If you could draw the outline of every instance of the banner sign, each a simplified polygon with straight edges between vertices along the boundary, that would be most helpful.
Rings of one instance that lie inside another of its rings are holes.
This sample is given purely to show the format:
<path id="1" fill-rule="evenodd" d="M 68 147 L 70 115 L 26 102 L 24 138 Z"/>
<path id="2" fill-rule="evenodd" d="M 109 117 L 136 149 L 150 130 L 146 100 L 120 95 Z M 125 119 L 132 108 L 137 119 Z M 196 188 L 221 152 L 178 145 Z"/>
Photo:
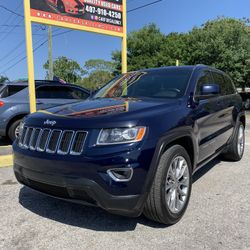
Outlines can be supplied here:
<path id="1" fill-rule="evenodd" d="M 69 28 L 69 23 L 71 28 L 80 29 L 80 27 L 87 31 L 91 31 L 110 34 L 116 36 L 122 36 L 124 31 L 123 18 L 123 0 L 30 0 L 30 10 L 31 20 L 33 17 L 36 21 L 47 24 L 50 22 L 54 24 L 62 27 Z"/>

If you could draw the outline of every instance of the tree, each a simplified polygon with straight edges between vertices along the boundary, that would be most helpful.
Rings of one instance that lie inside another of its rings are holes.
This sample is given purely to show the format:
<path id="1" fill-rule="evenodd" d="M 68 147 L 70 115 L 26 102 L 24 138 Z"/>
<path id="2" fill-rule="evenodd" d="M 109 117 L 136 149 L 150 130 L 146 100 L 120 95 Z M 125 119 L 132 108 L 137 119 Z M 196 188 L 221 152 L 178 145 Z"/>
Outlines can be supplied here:
<path id="1" fill-rule="evenodd" d="M 237 87 L 243 87 L 250 86 L 250 29 L 246 24 L 250 20 L 240 20 L 229 18 L 220 18 L 207 22 L 199 28 L 195 27 L 189 33 L 171 33 L 167 35 L 162 34 L 155 24 L 151 24 L 135 32 L 131 32 L 128 36 L 128 69 L 131 70 L 175 65 L 176 59 L 179 59 L 182 64 L 187 65 L 204 64 L 213 66 L 226 72 L 232 77 Z M 116 66 L 116 72 L 121 72 L 121 56 L 120 51 L 114 51 L 112 57 Z"/>
<path id="2" fill-rule="evenodd" d="M 89 60 L 85 62 L 83 69 L 86 73 L 86 76 L 80 81 L 77 83 L 80 85 L 93 90 L 102 87 L 102 86 L 113 78 L 115 69 L 114 63 L 107 61 L 99 59 L 92 59 L 94 60 Z"/>
<path id="3" fill-rule="evenodd" d="M 53 64 L 54 75 L 70 83 L 75 83 L 81 81 L 83 75 L 86 73 L 76 61 L 72 60 L 62 56 L 55 60 Z M 48 75 L 49 65 L 48 61 L 44 64 L 44 68 L 46 69 L 46 79 L 48 79 Z"/>
<path id="4" fill-rule="evenodd" d="M 250 31 L 245 22 L 241 20 L 237 20 L 229 18 L 219 18 L 215 20 L 207 22 L 200 28 L 195 28 L 185 36 L 185 49 L 183 50 L 182 59 L 183 63 L 188 64 L 196 64 L 200 63 L 213 66 L 226 72 L 231 76 L 238 87 L 244 88 L 250 85 Z"/>
<path id="5" fill-rule="evenodd" d="M 165 62 L 162 56 L 162 50 L 164 45 L 165 39 L 165 35 L 161 33 L 155 24 L 150 24 L 137 31 L 134 31 L 128 34 L 128 70 L 131 71 L 140 69 L 145 68 L 158 67 L 163 66 Z M 112 57 L 115 63 L 117 71 L 121 71 L 121 51 L 116 51 L 112 53 Z"/>
<path id="6" fill-rule="evenodd" d="M 0 76 L 0 83 L 4 83 L 8 81 L 9 81 L 8 77 L 4 76 Z"/>

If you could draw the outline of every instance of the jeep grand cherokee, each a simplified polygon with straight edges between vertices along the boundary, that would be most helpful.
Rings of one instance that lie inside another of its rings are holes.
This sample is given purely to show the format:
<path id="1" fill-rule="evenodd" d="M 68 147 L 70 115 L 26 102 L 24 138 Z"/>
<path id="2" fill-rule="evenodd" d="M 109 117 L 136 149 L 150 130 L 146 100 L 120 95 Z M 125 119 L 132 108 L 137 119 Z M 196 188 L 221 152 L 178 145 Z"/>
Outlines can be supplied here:
<path id="1" fill-rule="evenodd" d="M 221 71 L 202 65 L 197 66 L 170 67 L 137 71 L 124 74 L 115 78 L 98 91 L 93 98 L 83 102 L 52 108 L 45 112 L 39 112 L 29 115 L 22 124 L 19 137 L 13 145 L 14 153 L 14 170 L 17 180 L 21 183 L 43 193 L 66 200 L 99 206 L 110 212 L 130 216 L 139 216 L 142 212 L 149 218 L 155 221 L 166 224 L 174 224 L 183 216 L 189 201 L 191 190 L 193 173 L 220 154 L 227 160 L 238 161 L 242 158 L 244 151 L 244 142 L 245 116 L 240 95 L 237 93 L 230 77 Z"/>

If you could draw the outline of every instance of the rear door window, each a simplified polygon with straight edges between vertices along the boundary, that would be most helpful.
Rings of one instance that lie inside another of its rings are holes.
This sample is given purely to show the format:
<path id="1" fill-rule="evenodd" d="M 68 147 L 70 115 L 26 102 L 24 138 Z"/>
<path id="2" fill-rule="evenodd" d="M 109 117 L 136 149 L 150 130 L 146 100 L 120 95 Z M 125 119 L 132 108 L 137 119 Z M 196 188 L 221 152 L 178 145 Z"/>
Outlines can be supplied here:
<path id="1" fill-rule="evenodd" d="M 38 99 L 82 99 L 83 95 L 82 92 L 78 89 L 73 88 L 64 86 L 42 86 L 38 88 L 36 92 L 36 95 Z M 85 99 L 88 97 L 84 98 Z"/>
<path id="2" fill-rule="evenodd" d="M 6 85 L 8 86 L 1 88 L 0 86 L 0 94 L 1 98 L 4 98 L 9 97 L 15 94 L 16 94 L 26 88 L 26 86 L 14 85 Z"/>
<path id="3" fill-rule="evenodd" d="M 233 82 L 230 77 L 225 74 L 226 75 L 222 75 L 224 76 L 225 84 L 225 93 L 228 95 L 237 93 L 236 92 L 236 90 L 234 85 Z"/>
<path id="4" fill-rule="evenodd" d="M 88 93 L 87 93 L 80 89 L 76 88 L 71 87 L 73 88 L 71 88 L 72 94 L 72 95 L 74 98 L 75 99 L 79 99 L 84 100 L 88 98 L 89 97 Z"/>
<path id="5" fill-rule="evenodd" d="M 216 72 L 212 72 L 213 78 L 214 78 L 214 82 L 217 84 L 219 84 L 221 91 L 221 95 L 227 95 L 232 94 L 232 87 L 230 85 L 228 86 L 226 79 L 225 79 L 223 74 Z"/>

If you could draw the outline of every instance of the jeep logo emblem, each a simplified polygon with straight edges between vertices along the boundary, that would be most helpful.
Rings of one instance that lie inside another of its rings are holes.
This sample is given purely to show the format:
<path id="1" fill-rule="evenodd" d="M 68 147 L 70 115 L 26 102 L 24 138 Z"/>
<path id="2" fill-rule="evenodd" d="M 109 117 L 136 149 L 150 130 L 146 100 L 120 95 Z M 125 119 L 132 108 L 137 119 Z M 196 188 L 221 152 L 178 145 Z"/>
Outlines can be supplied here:
<path id="1" fill-rule="evenodd" d="M 47 119 L 44 123 L 44 125 L 49 125 L 54 126 L 57 122 L 53 120 L 49 120 Z"/>

